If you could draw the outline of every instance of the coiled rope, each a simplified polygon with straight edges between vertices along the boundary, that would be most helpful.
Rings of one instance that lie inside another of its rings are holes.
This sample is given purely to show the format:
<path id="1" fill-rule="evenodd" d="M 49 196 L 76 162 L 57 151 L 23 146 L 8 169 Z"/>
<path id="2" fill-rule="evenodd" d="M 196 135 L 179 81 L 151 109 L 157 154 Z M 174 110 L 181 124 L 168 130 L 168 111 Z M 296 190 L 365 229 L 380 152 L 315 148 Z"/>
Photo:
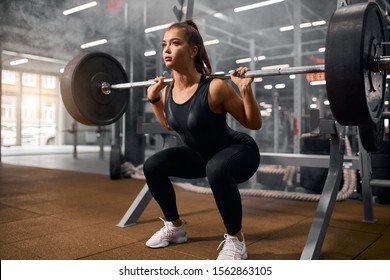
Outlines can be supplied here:
<path id="1" fill-rule="evenodd" d="M 305 201 L 319 201 L 321 194 L 313 194 L 297 192 L 292 192 L 275 190 L 253 189 L 239 189 L 242 196 L 261 197 L 280 199 L 285 199 Z M 354 169 L 348 169 L 344 168 L 343 171 L 344 180 L 342 188 L 338 192 L 336 200 L 341 201 L 346 199 L 355 191 L 357 182 L 356 173 Z M 129 162 L 124 162 L 121 167 L 121 170 L 124 175 L 136 179 L 145 180 L 145 177 L 143 173 L 143 165 L 135 166 Z M 212 195 L 212 191 L 209 187 L 197 186 L 190 183 L 178 182 L 173 182 L 174 185 L 188 191 L 194 192 L 200 194 Z M 287 166 L 284 170 L 283 180 L 287 186 L 292 186 L 293 179 L 299 167 L 295 166 Z M 348 156 L 352 156 L 352 149 L 348 137 L 345 137 L 345 141 L 346 153 Z M 270 169 L 270 172 L 275 172 L 274 170 Z M 280 171 L 280 167 L 277 167 L 278 171 Z"/>

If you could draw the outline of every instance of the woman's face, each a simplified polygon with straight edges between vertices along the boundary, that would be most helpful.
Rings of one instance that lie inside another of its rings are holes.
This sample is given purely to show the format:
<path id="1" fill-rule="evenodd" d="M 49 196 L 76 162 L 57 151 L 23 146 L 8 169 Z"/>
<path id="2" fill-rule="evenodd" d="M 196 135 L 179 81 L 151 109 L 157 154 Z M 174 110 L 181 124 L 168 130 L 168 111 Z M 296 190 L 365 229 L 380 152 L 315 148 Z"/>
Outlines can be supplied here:
<path id="1" fill-rule="evenodd" d="M 180 69 L 183 67 L 188 68 L 189 65 L 194 64 L 193 61 L 195 56 L 197 52 L 197 47 L 190 45 L 187 41 L 183 31 L 179 28 L 172 28 L 164 33 L 162 44 L 162 53 L 165 64 L 168 68 L 173 69 Z"/>

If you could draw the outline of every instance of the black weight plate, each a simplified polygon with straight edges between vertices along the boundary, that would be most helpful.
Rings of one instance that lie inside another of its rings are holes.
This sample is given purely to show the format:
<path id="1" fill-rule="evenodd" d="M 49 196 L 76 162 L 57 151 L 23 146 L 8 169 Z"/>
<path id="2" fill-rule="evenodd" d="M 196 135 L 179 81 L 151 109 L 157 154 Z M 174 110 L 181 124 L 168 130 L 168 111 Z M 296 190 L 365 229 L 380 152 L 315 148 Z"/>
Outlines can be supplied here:
<path id="1" fill-rule="evenodd" d="M 378 153 L 374 152 L 375 153 L 371 153 L 371 165 L 372 169 L 377 168 L 385 168 L 390 169 L 390 154 L 379 154 L 380 150 L 379 149 Z M 382 144 L 382 148 L 383 146 L 385 142 L 383 142 Z"/>
<path id="2" fill-rule="evenodd" d="M 381 120 L 376 124 L 368 125 L 362 125 L 358 127 L 359 131 L 359 135 L 362 145 L 366 151 L 371 152 L 377 152 L 380 148 L 383 142 L 384 132 L 384 122 L 385 121 Z"/>
<path id="3" fill-rule="evenodd" d="M 327 92 L 331 110 L 336 120 L 343 125 L 370 125 L 374 123 L 378 123 L 382 115 L 384 99 L 386 74 L 384 72 L 375 73 L 371 71 L 371 66 L 374 56 L 378 56 L 385 55 L 385 48 L 380 43 L 385 41 L 384 26 L 382 20 L 382 16 L 377 4 L 370 2 L 350 5 L 336 10 L 329 23 L 326 42 L 325 71 Z"/>
<path id="4" fill-rule="evenodd" d="M 122 160 L 121 149 L 119 145 L 112 145 L 110 153 L 110 178 L 113 180 L 120 179 L 121 175 L 121 168 Z"/>
<path id="5" fill-rule="evenodd" d="M 390 140 L 386 139 L 387 140 L 384 140 L 378 152 L 378 154 L 382 154 L 389 155 L 390 157 Z M 390 160 L 389 163 L 390 165 Z"/>
<path id="6" fill-rule="evenodd" d="M 106 95 L 101 91 L 101 83 L 106 82 L 111 84 L 115 84 L 128 82 L 127 74 L 121 65 L 116 59 L 109 55 L 104 53 L 89 53 L 77 56 L 67 64 L 61 79 L 61 93 L 64 104 L 67 110 L 75 120 L 86 125 L 107 125 L 113 123 L 121 117 L 126 110 L 129 100 L 128 89 L 122 90 L 116 90 L 110 94 Z"/>

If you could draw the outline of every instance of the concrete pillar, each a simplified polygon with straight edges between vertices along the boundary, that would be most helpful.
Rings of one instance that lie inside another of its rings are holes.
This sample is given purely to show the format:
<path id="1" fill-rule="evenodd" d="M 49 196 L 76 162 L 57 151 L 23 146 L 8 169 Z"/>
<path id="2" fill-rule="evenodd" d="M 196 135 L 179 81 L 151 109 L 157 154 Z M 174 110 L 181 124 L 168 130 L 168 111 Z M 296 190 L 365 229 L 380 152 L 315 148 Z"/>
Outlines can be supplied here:
<path id="1" fill-rule="evenodd" d="M 132 82 L 145 80 L 144 50 L 145 40 L 145 35 L 144 31 L 145 27 L 144 20 L 144 13 L 145 1 L 126 0 L 124 8 L 125 10 L 125 18 L 124 16 L 126 34 L 125 53 L 125 67 L 129 76 L 129 80 Z M 144 105 L 142 101 L 142 98 L 146 89 L 142 87 L 138 87 L 130 90 L 130 99 L 128 108 L 125 114 L 124 148 L 124 154 L 125 160 L 137 165 L 144 163 L 144 135 L 137 134 L 136 130 L 138 117 L 144 115 Z"/>

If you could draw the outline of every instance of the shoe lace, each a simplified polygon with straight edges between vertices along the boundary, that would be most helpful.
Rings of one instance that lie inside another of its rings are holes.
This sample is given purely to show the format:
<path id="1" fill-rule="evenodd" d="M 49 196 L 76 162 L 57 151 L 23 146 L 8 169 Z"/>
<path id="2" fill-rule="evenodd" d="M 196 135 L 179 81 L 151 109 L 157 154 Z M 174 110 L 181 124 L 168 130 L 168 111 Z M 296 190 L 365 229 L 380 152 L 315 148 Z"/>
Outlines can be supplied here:
<path id="1" fill-rule="evenodd" d="M 217 249 L 217 252 L 224 243 L 224 245 L 222 249 L 219 254 L 222 254 L 234 257 L 236 254 L 238 250 L 235 243 L 232 239 L 228 234 L 224 234 L 224 238 L 225 238 L 219 245 Z"/>
<path id="2" fill-rule="evenodd" d="M 164 222 L 164 226 L 159 230 L 166 236 L 170 236 L 176 233 L 177 232 L 177 228 L 170 226 L 167 221 L 166 221 L 162 218 L 160 216 L 160 219 Z"/>

